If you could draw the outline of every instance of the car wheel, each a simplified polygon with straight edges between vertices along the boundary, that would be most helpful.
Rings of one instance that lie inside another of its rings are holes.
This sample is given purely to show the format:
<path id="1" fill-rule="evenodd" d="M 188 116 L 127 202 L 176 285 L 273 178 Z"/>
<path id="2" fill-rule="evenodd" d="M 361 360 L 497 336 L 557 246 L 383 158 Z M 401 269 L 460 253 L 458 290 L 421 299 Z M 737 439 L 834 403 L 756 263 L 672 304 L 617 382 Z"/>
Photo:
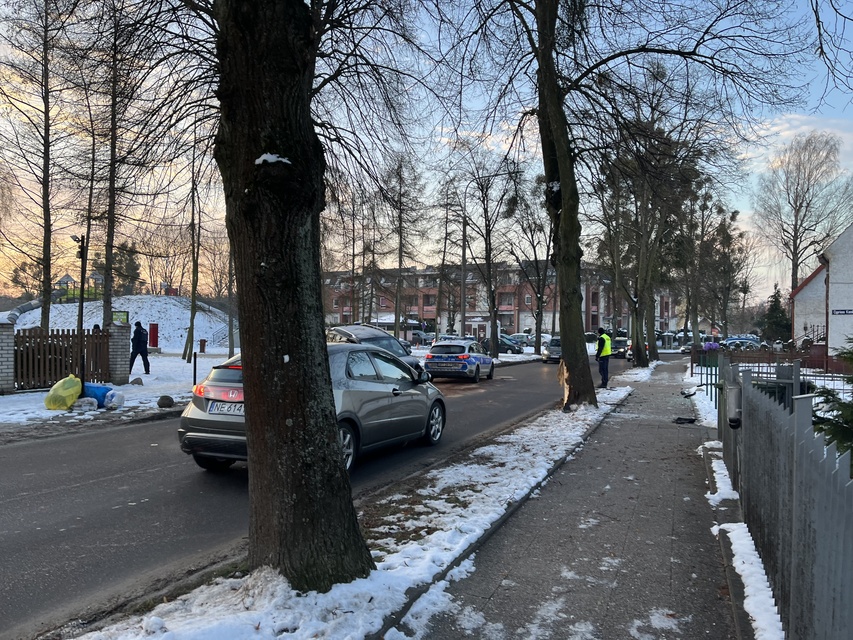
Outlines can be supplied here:
<path id="1" fill-rule="evenodd" d="M 478 365 L 475 369 L 474 375 L 472 379 L 473 383 L 478 383 L 480 380 L 480 369 Z"/>
<path id="2" fill-rule="evenodd" d="M 223 472 L 230 468 L 234 462 L 232 459 L 218 458 L 193 454 L 193 459 L 199 467 L 212 472 Z"/>
<path id="3" fill-rule="evenodd" d="M 424 443 L 430 445 L 434 445 L 438 444 L 443 434 L 445 423 L 445 412 L 443 406 L 438 403 L 434 403 L 431 408 L 427 418 L 426 429 L 423 438 Z"/>
<path id="4" fill-rule="evenodd" d="M 494 376 L 494 364 L 491 364 L 487 375 L 487 379 L 492 380 Z"/>
<path id="5" fill-rule="evenodd" d="M 349 472 L 354 463 L 357 449 L 356 445 L 357 441 L 355 432 L 350 424 L 345 422 L 338 422 L 338 433 L 339 441 L 344 459 L 345 469 Z"/>

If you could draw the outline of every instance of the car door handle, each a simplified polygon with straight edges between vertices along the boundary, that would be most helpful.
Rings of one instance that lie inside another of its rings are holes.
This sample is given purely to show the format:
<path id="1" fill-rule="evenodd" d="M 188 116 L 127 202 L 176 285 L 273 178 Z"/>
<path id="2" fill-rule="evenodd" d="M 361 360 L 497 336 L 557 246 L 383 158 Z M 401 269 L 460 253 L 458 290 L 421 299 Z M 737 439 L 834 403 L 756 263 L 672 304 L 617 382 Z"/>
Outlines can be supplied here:
<path id="1" fill-rule="evenodd" d="M 395 388 L 391 391 L 394 396 L 398 396 L 402 394 L 402 392 L 399 388 Z"/>

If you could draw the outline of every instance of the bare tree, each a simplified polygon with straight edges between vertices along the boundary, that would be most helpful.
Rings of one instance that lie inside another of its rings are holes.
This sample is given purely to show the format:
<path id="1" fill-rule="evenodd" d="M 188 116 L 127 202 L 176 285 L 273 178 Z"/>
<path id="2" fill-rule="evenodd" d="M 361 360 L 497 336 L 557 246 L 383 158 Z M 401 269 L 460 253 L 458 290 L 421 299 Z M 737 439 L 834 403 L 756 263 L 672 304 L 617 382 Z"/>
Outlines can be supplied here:
<path id="1" fill-rule="evenodd" d="M 693 342 L 699 345 L 699 310 L 705 306 L 703 281 L 711 265 L 703 264 L 702 260 L 713 254 L 714 229 L 721 223 L 725 216 L 725 209 L 715 193 L 713 181 L 707 175 L 698 175 L 693 185 L 692 192 L 675 221 L 672 253 L 675 277 L 675 282 L 680 289 L 685 301 L 685 315 L 684 334 L 687 335 L 688 325 L 693 329 Z"/>
<path id="2" fill-rule="evenodd" d="M 469 208 L 462 213 L 466 216 L 467 230 L 463 239 L 473 268 L 478 272 L 485 289 L 491 336 L 489 344 L 492 357 L 498 357 L 499 340 L 497 291 L 500 284 L 500 266 L 509 256 L 509 237 L 510 225 L 507 220 L 515 215 L 518 198 L 520 172 L 515 165 L 504 160 L 496 163 L 483 156 L 473 156 L 469 173 L 463 173 L 463 177 L 469 178 L 467 185 L 472 197 L 462 199 Z M 460 300 L 461 305 L 467 305 L 467 300 Z M 460 330 L 465 331 L 464 325 Z"/>
<path id="3" fill-rule="evenodd" d="M 579 0 L 535 0 L 531 2 L 482 0 L 455 13 L 444 3 L 436 3 L 435 10 L 445 16 L 445 29 L 458 36 L 446 53 L 460 72 L 460 83 L 487 75 L 480 87 L 496 100 L 488 112 L 492 122 L 502 122 L 513 114 L 536 115 L 547 188 L 546 197 L 554 224 L 554 256 L 560 291 L 560 331 L 563 336 L 563 376 L 565 407 L 582 401 L 596 402 L 583 339 L 581 268 L 580 182 L 586 153 L 598 146 L 599 133 L 617 127 L 622 114 L 613 96 L 629 94 L 637 75 L 664 59 L 670 59 L 671 86 L 685 88 L 699 86 L 707 87 L 706 103 L 722 129 L 734 134 L 743 133 L 743 114 L 759 114 L 762 106 L 790 104 L 798 96 L 787 74 L 804 55 L 808 38 L 806 18 L 791 23 L 786 3 L 751 0 L 744 2 L 707 3 L 696 0 L 674 4 L 638 0 L 592 4 Z"/>
<path id="4" fill-rule="evenodd" d="M 228 237 L 224 226 L 217 225 L 211 227 L 201 240 L 201 268 L 205 285 L 201 292 L 216 300 L 223 300 L 227 298 L 230 274 L 230 251 L 228 251 Z"/>
<path id="5" fill-rule="evenodd" d="M 459 288 L 454 286 L 453 270 L 450 266 L 450 256 L 453 249 L 461 246 L 461 232 L 462 202 L 458 187 L 458 176 L 450 174 L 444 177 L 439 187 L 437 208 L 440 212 L 438 237 L 441 243 L 436 248 L 439 258 L 436 268 L 437 279 L 435 329 L 436 337 L 455 325 L 458 306 Z M 442 316 L 446 311 L 448 320 L 446 328 L 441 326 Z"/>
<path id="6" fill-rule="evenodd" d="M 519 266 L 523 280 L 528 283 L 533 291 L 533 299 L 531 310 L 535 320 L 535 339 L 534 347 L 536 354 L 541 352 L 542 321 L 549 291 L 553 294 L 554 281 L 553 270 L 549 260 L 552 252 L 551 242 L 553 234 L 551 218 L 547 214 L 544 201 L 542 199 L 544 176 L 538 176 L 528 196 L 520 200 L 516 215 L 514 236 L 517 240 L 510 245 L 510 253 Z"/>
<path id="7" fill-rule="evenodd" d="M 760 176 L 758 186 L 754 195 L 754 209 L 762 236 L 791 263 L 790 286 L 792 291 L 800 284 L 800 270 L 812 264 L 818 254 L 840 234 L 853 220 L 853 177 L 842 172 L 839 162 L 840 138 L 830 133 L 813 131 L 807 134 L 799 134 L 770 160 L 768 172 Z"/>
<path id="8" fill-rule="evenodd" d="M 403 274 L 404 268 L 413 261 L 415 248 L 414 239 L 417 235 L 423 207 L 421 196 L 424 189 L 423 181 L 415 165 L 414 158 L 410 155 L 395 153 L 390 157 L 380 191 L 383 200 L 389 212 L 388 227 L 395 244 L 394 251 L 396 258 L 395 297 L 395 313 L 394 332 L 396 336 L 400 336 L 400 321 L 404 313 L 402 295 L 404 281 Z"/>
<path id="9" fill-rule="evenodd" d="M 5 187 L 19 209 L 17 219 L 25 221 L 22 229 L 8 222 L 0 227 L 6 251 L 11 250 L 36 264 L 41 277 L 39 293 L 42 300 L 40 325 L 46 330 L 49 326 L 51 296 L 53 289 L 53 256 L 56 250 L 54 234 L 63 208 L 58 181 L 60 170 L 58 158 L 67 133 L 63 133 L 62 123 L 69 116 L 62 105 L 62 95 L 69 87 L 57 70 L 58 51 L 67 38 L 67 30 L 77 6 L 76 0 L 29 0 L 25 2 L 6 4 L 0 19 L 0 42 L 4 50 L 0 62 L 0 100 L 8 117 L 5 127 L 0 127 L 0 150 L 4 170 L 1 175 L 8 180 Z M 39 229 L 35 234 L 30 223 Z"/>
<path id="10" fill-rule="evenodd" d="M 151 198 L 151 194 L 140 191 L 141 178 L 161 162 L 164 121 L 153 116 L 162 102 L 162 93 L 169 83 L 161 81 L 155 62 L 162 49 L 150 25 L 156 22 L 159 11 L 158 4 L 139 0 L 108 0 L 89 7 L 86 37 L 81 37 L 78 46 L 90 63 L 88 71 L 96 80 L 96 90 L 100 92 L 102 109 L 100 139 L 106 159 L 103 186 L 106 197 L 105 210 L 99 218 L 104 246 L 103 326 L 112 321 L 113 271 L 114 250 L 120 225 L 131 209 L 143 200 Z"/>
<path id="11" fill-rule="evenodd" d="M 738 211 L 733 211 L 721 219 L 712 233 L 711 242 L 705 245 L 705 256 L 699 257 L 704 267 L 703 288 L 706 293 L 706 297 L 713 307 L 710 317 L 718 317 L 723 328 L 723 337 L 728 339 L 730 332 L 730 312 L 743 284 L 747 279 L 754 256 L 749 253 L 751 246 L 746 232 L 737 227 Z"/>
<path id="12" fill-rule="evenodd" d="M 809 5 L 812 11 L 817 39 L 817 54 L 828 70 L 825 95 L 834 89 L 847 93 L 853 88 L 853 48 L 849 36 L 849 30 L 853 23 L 853 12 L 848 4 L 838 0 L 809 0 Z"/>

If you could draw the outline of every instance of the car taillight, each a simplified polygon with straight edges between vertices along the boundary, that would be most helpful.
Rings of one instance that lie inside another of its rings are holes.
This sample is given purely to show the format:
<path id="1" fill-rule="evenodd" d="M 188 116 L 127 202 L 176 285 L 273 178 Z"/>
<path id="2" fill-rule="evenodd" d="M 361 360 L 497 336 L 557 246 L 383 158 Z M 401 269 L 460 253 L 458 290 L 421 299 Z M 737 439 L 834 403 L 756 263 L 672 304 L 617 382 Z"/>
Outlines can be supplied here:
<path id="1" fill-rule="evenodd" d="M 456 357 L 459 359 L 465 360 L 470 358 L 470 355 L 468 354 L 461 354 Z"/>
<path id="2" fill-rule="evenodd" d="M 229 402 L 244 402 L 244 393 L 242 388 L 212 386 L 202 384 L 198 384 L 193 387 L 193 394 L 199 397 L 212 400 L 219 400 Z"/>
<path id="3" fill-rule="evenodd" d="M 433 358 L 433 354 L 429 353 L 425 355 L 425 359 L 431 359 Z"/>

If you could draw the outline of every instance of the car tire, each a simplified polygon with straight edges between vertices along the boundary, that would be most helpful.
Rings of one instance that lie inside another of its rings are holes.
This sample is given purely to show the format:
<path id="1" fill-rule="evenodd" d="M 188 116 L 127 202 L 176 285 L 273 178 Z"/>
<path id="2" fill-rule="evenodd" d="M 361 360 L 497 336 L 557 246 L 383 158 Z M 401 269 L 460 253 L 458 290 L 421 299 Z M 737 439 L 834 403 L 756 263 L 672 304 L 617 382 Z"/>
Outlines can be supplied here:
<path id="1" fill-rule="evenodd" d="M 194 453 L 193 458 L 196 464 L 203 469 L 213 472 L 223 472 L 229 469 L 235 461 L 231 459 L 210 457 L 209 456 L 195 455 Z"/>
<path id="2" fill-rule="evenodd" d="M 494 364 L 491 364 L 487 375 L 487 379 L 492 380 L 494 376 Z"/>
<path id="3" fill-rule="evenodd" d="M 431 407 L 428 415 L 424 434 L 421 440 L 428 445 L 433 446 L 438 444 L 443 434 L 446 418 L 444 407 L 440 403 L 436 402 Z"/>
<path id="4" fill-rule="evenodd" d="M 354 464 L 357 450 L 357 439 L 355 431 L 349 423 L 345 422 L 338 422 L 338 437 L 344 461 L 346 471 L 349 472 Z"/>
<path id="5" fill-rule="evenodd" d="M 480 380 L 480 369 L 478 365 L 475 369 L 474 375 L 472 379 L 473 384 L 474 383 L 478 383 Z"/>

